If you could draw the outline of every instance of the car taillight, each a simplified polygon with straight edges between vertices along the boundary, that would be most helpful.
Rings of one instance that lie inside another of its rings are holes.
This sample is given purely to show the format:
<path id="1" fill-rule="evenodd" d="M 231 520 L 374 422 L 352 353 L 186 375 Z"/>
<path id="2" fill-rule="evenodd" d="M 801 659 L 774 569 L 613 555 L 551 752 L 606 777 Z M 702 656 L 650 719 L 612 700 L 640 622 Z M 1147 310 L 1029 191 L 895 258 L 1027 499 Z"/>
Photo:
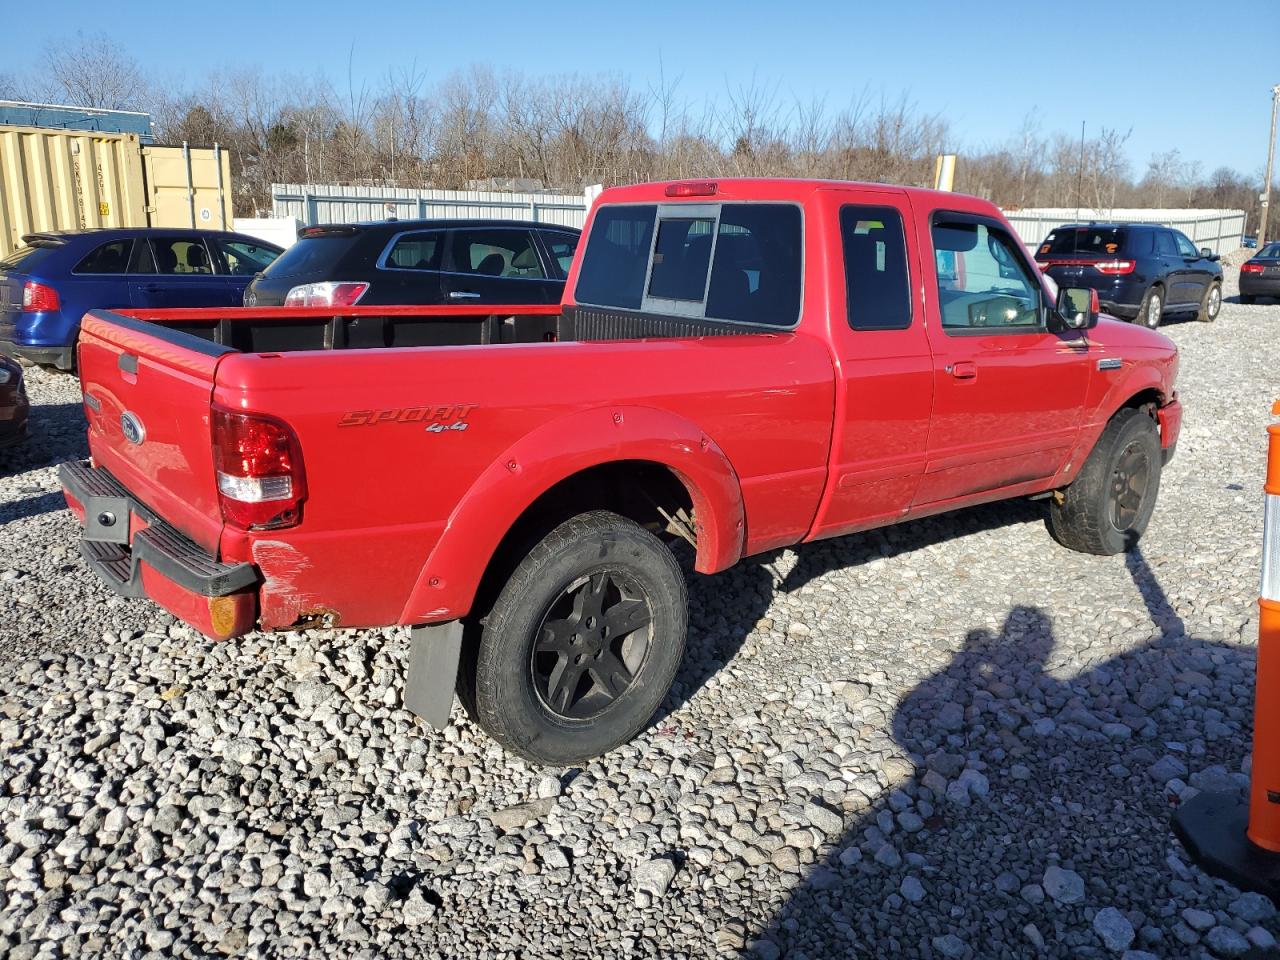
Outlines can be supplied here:
<path id="1" fill-rule="evenodd" d="M 275 529 L 293 526 L 300 522 L 300 508 L 306 493 L 300 446 L 292 429 L 282 422 L 259 414 L 248 414 L 215 407 L 212 412 L 214 463 L 222 515 L 226 522 L 244 529 Z"/>
<path id="2" fill-rule="evenodd" d="M 369 288 L 368 282 L 334 282 L 330 281 L 306 284 L 294 287 L 286 294 L 284 306 L 316 307 L 347 306 L 355 305 Z"/>
<path id="3" fill-rule="evenodd" d="M 1131 273 L 1135 269 L 1136 263 L 1131 260 L 1120 260 L 1115 260 L 1098 262 L 1094 264 L 1095 269 L 1104 274 L 1109 275 L 1122 275 Z"/>
<path id="4" fill-rule="evenodd" d="M 1264 267 L 1261 263 L 1247 262 L 1241 266 L 1240 270 L 1241 274 L 1248 273 L 1252 274 L 1255 273 L 1259 274 L 1264 272 Z"/>
<path id="5" fill-rule="evenodd" d="M 50 286 L 34 281 L 28 281 L 24 284 L 23 291 L 22 307 L 24 312 L 31 312 L 52 311 L 60 309 L 60 299 L 56 290 Z"/>

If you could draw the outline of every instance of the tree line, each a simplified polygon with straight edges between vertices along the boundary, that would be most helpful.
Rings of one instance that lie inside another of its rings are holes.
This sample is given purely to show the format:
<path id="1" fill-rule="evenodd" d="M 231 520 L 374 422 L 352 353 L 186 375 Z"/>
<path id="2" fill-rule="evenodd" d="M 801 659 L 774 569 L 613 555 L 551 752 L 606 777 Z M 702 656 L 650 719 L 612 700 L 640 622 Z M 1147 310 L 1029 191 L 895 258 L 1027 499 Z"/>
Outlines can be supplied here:
<path id="1" fill-rule="evenodd" d="M 759 80 L 727 87 L 723 97 L 698 101 L 683 97 L 679 80 L 660 69 L 657 81 L 641 87 L 620 76 L 530 76 L 478 66 L 432 81 L 416 65 L 391 69 L 377 86 L 269 74 L 260 68 L 222 71 L 197 88 L 171 91 L 153 80 L 124 49 L 102 35 L 82 36 L 45 48 L 42 64 L 27 77 L 0 73 L 0 97 L 150 112 L 159 142 L 218 143 L 231 151 L 237 214 L 270 214 L 272 182 L 330 183 L 459 189 L 493 185 L 525 185 L 576 193 L 588 185 L 690 177 L 776 175 L 932 185 L 936 154 L 959 152 L 955 189 L 990 199 L 1005 209 L 1032 207 L 1189 207 L 1245 209 L 1250 229 L 1258 223 L 1260 175 L 1248 176 L 1223 166 L 1207 172 L 1173 147 L 1152 157 L 1138 175 L 1127 160 L 1128 130 L 1103 128 L 1086 137 L 1042 130 L 1033 114 L 1001 144 L 959 148 L 961 134 L 942 115 L 922 110 L 912 100 L 868 92 L 836 107 L 823 98 L 796 99 Z"/>

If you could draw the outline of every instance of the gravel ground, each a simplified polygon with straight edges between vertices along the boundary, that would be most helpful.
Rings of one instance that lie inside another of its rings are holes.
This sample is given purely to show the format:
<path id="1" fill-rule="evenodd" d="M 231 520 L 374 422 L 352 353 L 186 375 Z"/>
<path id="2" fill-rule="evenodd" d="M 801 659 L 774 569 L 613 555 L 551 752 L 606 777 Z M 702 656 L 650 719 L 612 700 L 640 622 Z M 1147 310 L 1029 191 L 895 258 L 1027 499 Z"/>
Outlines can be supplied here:
<path id="1" fill-rule="evenodd" d="M 1271 954 L 1280 925 L 1272 903 L 1211 880 L 1192 867 L 1168 829 L 1169 810 L 1196 789 L 1247 783 L 1265 421 L 1280 367 L 1280 305 L 1241 306 L 1231 296 L 1216 324 L 1178 323 L 1165 328 L 1182 348 L 1183 438 L 1142 551 L 1108 560 L 1069 553 L 1051 542 L 1036 504 L 998 505 L 778 554 L 693 583 L 689 661 L 658 721 L 634 743 L 579 770 L 537 770 L 502 753 L 456 711 L 453 728 L 434 734 L 399 708 L 407 638 L 403 631 L 306 631 L 211 645 L 141 601 L 117 601 L 78 562 L 74 522 L 61 508 L 53 464 L 81 452 L 77 385 L 70 377 L 29 370 L 34 440 L 0 465 L 0 577 L 8 615 L 0 625 L 0 957 L 478 957 L 921 957 L 1227 957 Z"/>

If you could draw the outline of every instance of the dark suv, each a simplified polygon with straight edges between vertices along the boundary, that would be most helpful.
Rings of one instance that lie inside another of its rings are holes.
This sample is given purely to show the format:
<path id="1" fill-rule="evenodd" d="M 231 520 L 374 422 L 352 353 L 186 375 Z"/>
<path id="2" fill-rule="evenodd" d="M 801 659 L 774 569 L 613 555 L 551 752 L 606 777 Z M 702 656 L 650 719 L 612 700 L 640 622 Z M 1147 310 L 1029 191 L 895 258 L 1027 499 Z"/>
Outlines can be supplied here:
<path id="1" fill-rule="evenodd" d="M 580 231 L 572 227 L 503 220 L 424 220 L 314 226 L 300 229 L 298 241 L 247 287 L 244 297 L 245 306 L 325 306 L 417 304 L 559 304 Z"/>
<path id="2" fill-rule="evenodd" d="M 1198 249 L 1182 232 L 1156 224 L 1092 223 L 1087 225 L 1069 224 L 1054 229 L 1038 248 L 1034 259 L 1059 287 L 1089 287 L 1097 290 L 1102 309 L 1108 313 L 1156 328 L 1164 315 L 1189 314 L 1207 322 L 1216 319 L 1222 303 L 1222 271 L 1218 257 L 1207 248 Z"/>

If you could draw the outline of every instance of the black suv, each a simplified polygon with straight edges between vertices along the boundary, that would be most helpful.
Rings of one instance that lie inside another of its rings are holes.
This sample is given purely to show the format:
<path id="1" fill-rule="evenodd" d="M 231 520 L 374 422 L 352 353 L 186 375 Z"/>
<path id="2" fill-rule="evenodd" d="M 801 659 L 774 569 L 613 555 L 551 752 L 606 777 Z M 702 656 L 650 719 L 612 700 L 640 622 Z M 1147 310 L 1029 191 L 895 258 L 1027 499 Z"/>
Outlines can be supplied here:
<path id="1" fill-rule="evenodd" d="M 1222 271 L 1218 257 L 1207 248 L 1199 249 L 1180 231 L 1154 224 L 1093 223 L 1064 225 L 1053 230 L 1036 251 L 1035 258 L 1040 268 L 1061 287 L 1089 287 L 1097 290 L 1102 311 L 1155 328 L 1163 316 L 1188 313 L 1208 322 L 1216 319 L 1222 304 Z"/>
<path id="2" fill-rule="evenodd" d="M 504 220 L 424 220 L 312 226 L 299 230 L 299 239 L 250 284 L 244 293 L 244 306 L 326 306 L 417 304 L 559 304 L 567 274 L 581 232 L 573 227 Z"/>

